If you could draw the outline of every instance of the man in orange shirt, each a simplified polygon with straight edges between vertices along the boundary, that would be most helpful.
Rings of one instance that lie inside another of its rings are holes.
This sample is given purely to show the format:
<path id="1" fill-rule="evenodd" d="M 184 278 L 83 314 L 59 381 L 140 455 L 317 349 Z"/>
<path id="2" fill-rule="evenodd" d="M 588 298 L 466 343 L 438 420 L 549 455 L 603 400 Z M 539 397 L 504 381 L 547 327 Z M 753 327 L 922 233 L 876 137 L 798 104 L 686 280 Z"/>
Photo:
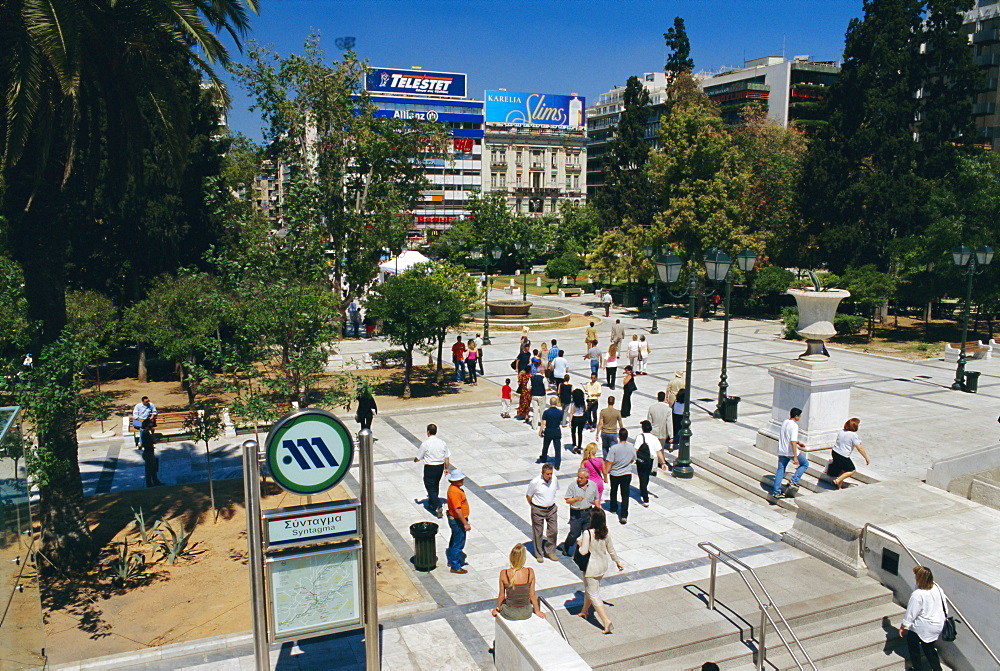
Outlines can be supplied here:
<path id="1" fill-rule="evenodd" d="M 449 473 L 448 477 L 450 484 L 447 494 L 447 511 L 449 526 L 451 530 L 451 537 L 446 553 L 446 557 L 451 573 L 464 574 L 469 573 L 464 567 L 467 558 L 464 549 L 467 532 L 472 529 L 468 521 L 469 511 L 469 505 L 463 488 L 464 482 L 464 474 L 457 468 Z"/>
<path id="2" fill-rule="evenodd" d="M 456 381 L 463 381 L 464 379 L 465 358 L 466 346 L 462 338 L 461 334 L 458 334 L 456 342 L 451 346 L 453 363 L 455 369 Z"/>

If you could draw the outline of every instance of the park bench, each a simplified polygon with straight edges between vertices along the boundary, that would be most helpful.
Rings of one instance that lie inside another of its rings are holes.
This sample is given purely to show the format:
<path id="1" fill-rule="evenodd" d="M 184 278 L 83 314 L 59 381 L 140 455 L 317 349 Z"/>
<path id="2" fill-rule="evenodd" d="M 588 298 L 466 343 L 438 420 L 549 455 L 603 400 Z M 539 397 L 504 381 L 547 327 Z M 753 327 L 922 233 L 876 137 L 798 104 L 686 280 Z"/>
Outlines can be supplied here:
<path id="1" fill-rule="evenodd" d="M 188 434 L 189 430 L 186 426 L 194 413 L 190 411 L 175 411 L 171 412 L 158 412 L 154 435 L 160 440 L 165 436 L 174 436 Z M 133 445 L 138 430 L 133 426 L 131 412 L 123 417 L 123 440 L 127 446 L 131 440 Z"/>
<path id="2" fill-rule="evenodd" d="M 583 292 L 582 288 L 578 287 L 566 287 L 559 290 L 560 297 L 577 297 L 582 296 Z"/>
<path id="3" fill-rule="evenodd" d="M 236 414 L 231 413 L 229 409 L 225 408 L 222 412 L 224 435 L 227 437 L 236 437 L 239 431 L 253 431 L 256 429 L 269 427 L 270 423 L 263 422 L 255 424 L 253 421 Z M 297 401 L 277 403 L 276 407 L 279 418 L 300 407 Z"/>
<path id="4" fill-rule="evenodd" d="M 992 347 L 993 340 L 990 345 L 985 344 L 981 341 L 968 341 L 966 344 L 966 355 L 967 359 L 991 359 Z M 950 363 L 956 363 L 959 358 L 961 350 L 961 342 L 957 343 L 945 343 L 944 360 Z"/>

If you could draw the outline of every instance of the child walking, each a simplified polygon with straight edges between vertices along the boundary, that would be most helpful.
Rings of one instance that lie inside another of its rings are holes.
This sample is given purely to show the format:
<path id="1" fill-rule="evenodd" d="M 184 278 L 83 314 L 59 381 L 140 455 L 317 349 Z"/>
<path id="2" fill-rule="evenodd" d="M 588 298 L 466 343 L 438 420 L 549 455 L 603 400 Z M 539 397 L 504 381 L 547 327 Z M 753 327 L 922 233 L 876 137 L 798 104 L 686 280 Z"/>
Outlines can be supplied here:
<path id="1" fill-rule="evenodd" d="M 509 413 L 512 397 L 512 389 L 510 385 L 510 380 L 508 377 L 501 389 L 501 418 L 511 418 Z"/>

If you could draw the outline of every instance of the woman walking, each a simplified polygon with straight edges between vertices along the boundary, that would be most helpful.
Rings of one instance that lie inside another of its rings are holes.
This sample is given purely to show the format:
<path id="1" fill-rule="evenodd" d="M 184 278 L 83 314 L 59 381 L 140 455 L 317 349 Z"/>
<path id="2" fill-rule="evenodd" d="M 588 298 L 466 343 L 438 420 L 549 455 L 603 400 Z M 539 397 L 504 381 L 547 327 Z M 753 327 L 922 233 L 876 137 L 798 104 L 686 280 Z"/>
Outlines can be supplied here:
<path id="1" fill-rule="evenodd" d="M 518 375 L 518 383 L 517 392 L 519 395 L 519 400 L 514 419 L 527 421 L 530 410 L 531 402 L 531 387 L 530 380 L 531 376 L 529 367 L 520 371 Z"/>
<path id="2" fill-rule="evenodd" d="M 610 389 L 614 391 L 618 364 L 617 348 L 614 344 L 610 344 L 606 354 L 602 355 L 602 359 L 601 366 L 606 370 L 606 381 Z"/>
<path id="3" fill-rule="evenodd" d="M 627 346 L 627 356 L 630 364 L 634 370 L 638 368 L 640 359 L 641 345 L 638 334 L 633 334 L 631 340 Z"/>
<path id="4" fill-rule="evenodd" d="M 370 429 L 372 424 L 374 414 L 378 412 L 375 400 L 369 389 L 365 388 L 357 393 L 357 407 L 356 414 L 357 420 L 360 424 L 362 429 Z"/>
<path id="5" fill-rule="evenodd" d="M 623 389 L 623 398 L 620 412 L 623 418 L 629 418 L 631 411 L 631 394 L 637 390 L 637 386 L 634 380 L 633 366 L 629 365 L 624 368 Z"/>
<path id="6" fill-rule="evenodd" d="M 603 472 L 603 460 L 601 456 L 598 456 L 598 445 L 594 442 L 590 442 L 583 451 L 583 456 L 581 462 L 581 468 L 586 468 L 589 473 L 589 481 L 594 482 L 598 492 L 598 502 L 599 504 L 603 496 L 604 487 Z"/>
<path id="7" fill-rule="evenodd" d="M 526 549 L 523 544 L 518 543 L 512 549 L 509 555 L 510 568 L 501 570 L 499 577 L 499 590 L 496 607 L 491 612 L 495 618 L 498 614 L 508 620 L 525 620 L 531 617 L 532 613 L 544 619 L 545 615 L 540 609 L 535 589 L 535 575 L 532 568 L 524 566 L 526 557 Z"/>
<path id="8" fill-rule="evenodd" d="M 590 557 L 584 576 L 584 601 L 580 616 L 586 620 L 592 605 L 603 627 L 603 634 L 612 634 L 613 625 L 606 611 L 604 603 L 600 596 L 600 581 L 609 568 L 609 560 L 614 560 L 618 570 L 622 571 L 623 567 L 608 533 L 605 512 L 598 507 L 591 510 L 590 526 L 584 533 L 580 541 L 580 553 Z"/>
<path id="9" fill-rule="evenodd" d="M 860 423 L 859 418 L 851 418 L 845 424 L 843 429 L 839 432 L 832 450 L 832 460 L 827 469 L 828 475 L 833 478 L 833 484 L 837 489 L 841 489 L 845 480 L 855 474 L 857 469 L 851 457 L 855 448 L 864 457 L 866 465 L 870 465 L 870 460 L 863 447 L 857 433 Z"/>
<path id="10" fill-rule="evenodd" d="M 940 587 L 935 585 L 930 568 L 918 565 L 913 568 L 917 587 L 911 595 L 899 631 L 899 635 L 906 638 L 911 667 L 918 670 L 921 653 L 925 656 L 932 671 L 942 671 L 935 645 L 944 627 L 946 616 L 946 598 Z"/>
<path id="11" fill-rule="evenodd" d="M 639 368 L 637 374 L 642 375 L 646 375 L 647 373 L 646 369 L 648 362 L 650 351 L 649 344 L 644 335 L 639 336 L 640 343 L 639 348 L 639 361 L 640 359 Z"/>
<path id="12" fill-rule="evenodd" d="M 687 390 L 684 387 L 677 391 L 675 400 L 672 407 L 672 418 L 673 438 L 671 446 L 667 451 L 675 451 L 679 442 L 679 434 L 686 403 Z"/>
<path id="13" fill-rule="evenodd" d="M 467 378 L 470 385 L 477 386 L 477 369 L 479 352 L 474 339 L 470 339 L 467 344 L 467 350 L 465 356 L 465 360 L 468 376 Z"/>
<path id="14" fill-rule="evenodd" d="M 574 388 L 572 395 L 571 433 L 573 445 L 573 452 L 579 455 L 582 451 L 582 435 L 584 426 L 586 422 L 586 404 L 584 390 L 581 388 Z"/>

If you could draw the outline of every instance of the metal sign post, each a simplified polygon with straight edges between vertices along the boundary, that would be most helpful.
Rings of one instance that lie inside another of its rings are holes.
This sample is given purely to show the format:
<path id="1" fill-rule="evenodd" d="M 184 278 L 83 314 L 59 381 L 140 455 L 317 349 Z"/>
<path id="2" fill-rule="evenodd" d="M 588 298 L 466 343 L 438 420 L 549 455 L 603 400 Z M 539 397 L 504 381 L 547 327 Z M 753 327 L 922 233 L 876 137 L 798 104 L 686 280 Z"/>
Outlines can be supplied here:
<path id="1" fill-rule="evenodd" d="M 269 644 L 300 640 L 364 627 L 367 671 L 378 671 L 380 664 L 376 583 L 373 444 L 371 430 L 365 429 L 359 434 L 361 498 L 309 504 L 264 511 L 260 507 L 260 463 L 265 463 L 276 484 L 291 493 L 307 497 L 328 491 L 337 486 L 348 473 L 355 454 L 353 437 L 342 422 L 331 413 L 317 409 L 296 410 L 277 421 L 269 432 L 263 454 L 255 441 L 245 441 L 243 453 L 256 670 L 270 670 Z M 317 594 L 325 595 L 319 602 L 311 596 Z"/>
<path id="2" fill-rule="evenodd" d="M 380 664 L 378 626 L 375 547 L 376 543 L 374 504 L 374 462 L 372 446 L 372 432 L 368 428 L 360 430 L 359 436 L 361 483 L 361 499 L 364 503 L 362 508 L 364 537 L 362 549 L 364 567 L 363 578 L 367 597 L 364 602 L 364 630 L 366 654 L 366 671 L 379 671 Z"/>

